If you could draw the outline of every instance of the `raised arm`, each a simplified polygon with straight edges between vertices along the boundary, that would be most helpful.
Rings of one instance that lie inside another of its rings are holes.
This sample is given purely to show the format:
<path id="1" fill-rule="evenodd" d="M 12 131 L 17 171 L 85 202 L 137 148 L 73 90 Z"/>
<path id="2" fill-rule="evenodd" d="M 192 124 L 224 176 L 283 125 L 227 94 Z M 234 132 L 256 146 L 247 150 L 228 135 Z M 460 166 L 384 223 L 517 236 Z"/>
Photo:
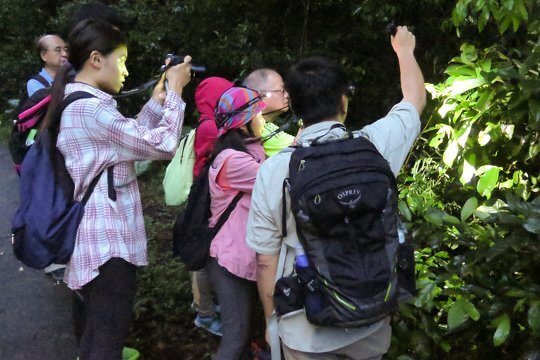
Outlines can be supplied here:
<path id="1" fill-rule="evenodd" d="M 423 75 L 417 62 L 414 55 L 415 43 L 415 36 L 408 30 L 406 26 L 399 26 L 395 35 L 391 37 L 391 43 L 393 48 L 397 55 L 399 63 L 400 71 L 401 86 L 403 95 L 403 100 L 409 102 L 415 107 L 419 114 L 421 114 L 426 104 L 426 93 Z"/>

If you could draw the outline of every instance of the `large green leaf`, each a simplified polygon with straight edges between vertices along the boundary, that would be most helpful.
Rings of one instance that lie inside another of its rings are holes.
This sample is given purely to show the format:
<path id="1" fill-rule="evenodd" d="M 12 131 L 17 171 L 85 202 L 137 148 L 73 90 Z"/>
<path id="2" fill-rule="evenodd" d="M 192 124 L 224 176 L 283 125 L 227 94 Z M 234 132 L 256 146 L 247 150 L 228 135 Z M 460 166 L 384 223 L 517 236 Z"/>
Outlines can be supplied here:
<path id="1" fill-rule="evenodd" d="M 411 221 L 412 217 L 411 211 L 410 210 L 405 201 L 401 200 L 398 203 L 398 208 L 402 216 L 403 216 L 409 221 Z"/>
<path id="2" fill-rule="evenodd" d="M 540 335 L 540 301 L 537 301 L 533 303 L 529 309 L 528 314 L 528 321 L 529 325 L 536 334 Z"/>
<path id="3" fill-rule="evenodd" d="M 477 185 L 477 190 L 480 195 L 484 196 L 489 199 L 493 190 L 494 190 L 497 185 L 500 171 L 498 167 L 493 167 L 481 175 Z"/>
<path id="4" fill-rule="evenodd" d="M 466 322 L 469 317 L 465 308 L 464 301 L 458 300 L 453 304 L 452 304 L 448 312 L 448 317 L 447 321 L 448 327 L 448 331 L 451 332 L 455 330 L 464 323 Z"/>
<path id="5" fill-rule="evenodd" d="M 448 317 L 447 321 L 448 325 L 448 331 L 451 332 L 457 329 L 461 326 L 470 318 L 476 321 L 480 318 L 480 314 L 474 305 L 470 301 L 463 299 L 459 299 L 453 304 L 451 306 L 448 312 Z"/>
<path id="6" fill-rule="evenodd" d="M 454 97 L 461 94 L 485 84 L 485 80 L 476 78 L 467 78 L 463 79 L 455 80 L 451 86 L 446 90 L 450 96 Z"/>
<path id="7" fill-rule="evenodd" d="M 493 344 L 497 347 L 501 345 L 505 342 L 507 338 L 510 333 L 510 316 L 506 313 L 493 321 L 497 328 L 493 336 Z"/>
<path id="8" fill-rule="evenodd" d="M 540 217 L 531 217 L 530 219 L 529 217 L 523 226 L 526 230 L 532 233 L 539 234 L 540 234 Z"/>
<path id="9" fill-rule="evenodd" d="M 457 156 L 459 151 L 459 147 L 457 141 L 451 141 L 444 152 L 443 157 L 443 162 L 449 167 L 451 167 L 454 161 Z"/>
<path id="10" fill-rule="evenodd" d="M 467 313 L 472 320 L 477 321 L 480 319 L 480 314 L 478 310 L 473 303 L 470 302 L 466 300 L 464 302 L 464 306 Z"/>
<path id="11" fill-rule="evenodd" d="M 474 197 L 470 197 L 463 206 L 461 212 L 461 221 L 463 222 L 467 220 L 474 212 L 478 206 L 478 200 Z"/>

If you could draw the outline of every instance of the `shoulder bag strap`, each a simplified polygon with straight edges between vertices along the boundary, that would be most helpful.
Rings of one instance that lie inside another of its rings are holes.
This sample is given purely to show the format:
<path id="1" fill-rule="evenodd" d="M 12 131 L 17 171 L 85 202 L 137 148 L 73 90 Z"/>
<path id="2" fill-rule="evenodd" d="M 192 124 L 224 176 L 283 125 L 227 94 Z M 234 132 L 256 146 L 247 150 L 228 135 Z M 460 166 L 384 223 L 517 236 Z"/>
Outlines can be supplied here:
<path id="1" fill-rule="evenodd" d="M 212 229 L 213 229 L 213 235 L 217 234 L 217 233 L 227 220 L 232 212 L 236 206 L 239 200 L 243 197 L 244 193 L 243 192 L 239 192 L 234 198 L 225 211 L 221 216 L 216 224 Z"/>

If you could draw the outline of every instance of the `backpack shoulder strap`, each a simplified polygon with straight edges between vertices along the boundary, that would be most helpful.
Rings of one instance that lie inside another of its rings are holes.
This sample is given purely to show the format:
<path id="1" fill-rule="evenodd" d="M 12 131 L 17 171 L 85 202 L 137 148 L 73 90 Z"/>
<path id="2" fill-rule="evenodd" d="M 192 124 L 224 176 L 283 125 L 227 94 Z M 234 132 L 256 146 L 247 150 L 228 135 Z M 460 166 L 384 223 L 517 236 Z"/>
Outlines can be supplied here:
<path id="1" fill-rule="evenodd" d="M 219 219 L 215 226 L 213 228 L 214 234 L 218 234 L 217 233 L 227 220 L 239 201 L 243 196 L 244 193 L 241 190 L 233 199 Z"/>
<path id="2" fill-rule="evenodd" d="M 64 99 L 59 105 L 55 112 L 54 123 L 59 123 L 61 119 L 61 116 L 64 110 L 72 103 L 78 100 L 86 98 L 90 98 L 95 97 L 93 94 L 83 91 L 77 91 L 70 94 L 66 97 Z"/>
<path id="3" fill-rule="evenodd" d="M 51 82 L 50 84 L 42 75 L 38 74 L 34 75 L 28 80 L 35 80 L 39 82 L 46 87 L 50 87 L 51 86 Z"/>
<path id="4" fill-rule="evenodd" d="M 77 91 L 68 95 L 60 104 L 56 110 L 55 117 L 53 122 L 58 124 L 60 122 L 62 113 L 67 107 L 67 106 L 76 101 L 82 99 L 96 97 L 92 94 L 84 91 Z M 113 179 L 113 166 L 107 167 L 108 195 L 111 200 L 116 201 L 116 192 L 114 188 Z M 81 202 L 84 204 L 86 204 L 102 174 L 103 170 L 92 180 Z"/>

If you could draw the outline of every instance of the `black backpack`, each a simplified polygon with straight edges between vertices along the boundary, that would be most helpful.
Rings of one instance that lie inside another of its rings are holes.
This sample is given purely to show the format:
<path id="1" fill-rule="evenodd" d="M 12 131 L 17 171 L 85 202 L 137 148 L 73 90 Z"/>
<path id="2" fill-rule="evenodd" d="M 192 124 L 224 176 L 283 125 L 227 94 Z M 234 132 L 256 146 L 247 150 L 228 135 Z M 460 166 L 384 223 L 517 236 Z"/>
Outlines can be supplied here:
<path id="1" fill-rule="evenodd" d="M 51 85 L 45 78 L 38 74 L 31 77 L 29 80 L 33 79 L 38 81 L 46 87 L 33 92 L 32 96 L 28 97 L 26 88 L 23 90 L 22 95 L 14 112 L 13 124 L 11 134 L 9 140 L 9 150 L 15 167 L 18 172 L 23 159 L 33 142 L 33 137 L 37 136 L 37 130 L 46 113 L 48 105 L 50 101 Z"/>
<path id="2" fill-rule="evenodd" d="M 193 271 L 200 270 L 205 267 L 209 256 L 209 251 L 212 240 L 226 221 L 240 199 L 244 193 L 240 191 L 234 198 L 220 218 L 214 227 L 209 227 L 209 219 L 211 215 L 210 205 L 211 201 L 208 175 L 210 164 L 207 164 L 192 184 L 185 209 L 178 214 L 173 229 L 173 255 L 179 257 L 189 271 Z"/>
<path id="3" fill-rule="evenodd" d="M 297 268 L 298 278 L 303 287 L 304 306 L 308 320 L 312 323 L 323 326 L 354 327 L 370 324 L 386 317 L 396 310 L 398 303 L 415 295 L 415 289 L 413 248 L 404 241 L 404 237 L 397 211 L 397 190 L 395 178 L 387 162 L 368 139 L 362 137 L 321 143 L 314 142 L 308 147 L 299 147 L 292 153 L 289 168 L 289 177 L 283 184 L 290 191 L 291 208 L 295 218 L 297 234 L 309 261 L 309 270 Z M 307 300 L 311 294 L 317 294 L 316 301 L 322 302 L 315 312 Z"/>

